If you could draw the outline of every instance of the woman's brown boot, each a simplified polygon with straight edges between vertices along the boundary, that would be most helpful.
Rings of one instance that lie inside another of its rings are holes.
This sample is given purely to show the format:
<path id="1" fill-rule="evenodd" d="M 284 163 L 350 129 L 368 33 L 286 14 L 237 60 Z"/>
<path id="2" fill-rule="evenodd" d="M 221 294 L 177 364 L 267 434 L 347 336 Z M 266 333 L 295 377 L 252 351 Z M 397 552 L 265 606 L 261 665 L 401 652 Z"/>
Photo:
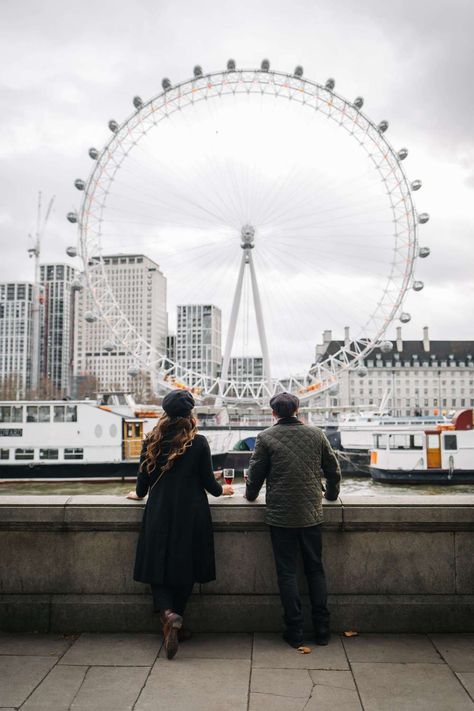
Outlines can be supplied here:
<path id="1" fill-rule="evenodd" d="M 164 644 L 165 651 L 167 658 L 171 660 L 176 654 L 178 650 L 178 633 L 182 626 L 182 617 L 170 609 L 167 609 L 162 611 L 160 615 L 163 626 Z"/>

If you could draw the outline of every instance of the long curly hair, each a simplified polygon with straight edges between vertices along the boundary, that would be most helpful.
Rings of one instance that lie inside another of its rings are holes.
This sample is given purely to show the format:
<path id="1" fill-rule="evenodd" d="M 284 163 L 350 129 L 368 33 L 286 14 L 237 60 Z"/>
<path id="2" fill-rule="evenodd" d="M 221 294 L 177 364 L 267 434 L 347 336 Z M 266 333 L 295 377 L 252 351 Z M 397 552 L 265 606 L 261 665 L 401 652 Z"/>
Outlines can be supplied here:
<path id="1" fill-rule="evenodd" d="M 166 455 L 167 459 L 161 470 L 162 474 L 172 468 L 173 462 L 185 452 L 186 448 L 190 447 L 197 431 L 197 423 L 195 418 L 191 415 L 183 417 L 170 417 L 163 412 L 154 428 L 148 435 L 146 439 L 146 451 L 145 456 L 140 467 L 140 471 L 146 470 L 149 476 L 156 468 L 157 459 L 162 455 Z"/>

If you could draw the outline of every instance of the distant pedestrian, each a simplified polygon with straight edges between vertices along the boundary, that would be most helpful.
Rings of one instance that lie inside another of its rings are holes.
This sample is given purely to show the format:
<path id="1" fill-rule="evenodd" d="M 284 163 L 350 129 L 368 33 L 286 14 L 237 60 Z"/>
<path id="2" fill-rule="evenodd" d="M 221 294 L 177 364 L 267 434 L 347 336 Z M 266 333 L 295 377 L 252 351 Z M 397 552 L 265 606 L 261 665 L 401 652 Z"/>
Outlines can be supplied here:
<path id="1" fill-rule="evenodd" d="M 323 431 L 315 427 L 305 425 L 298 418 L 299 399 L 290 393 L 281 393 L 271 398 L 270 403 L 276 423 L 258 435 L 254 451 L 250 461 L 245 497 L 251 501 L 256 499 L 262 486 L 266 480 L 266 507 L 265 520 L 269 526 L 284 617 L 285 629 L 283 637 L 287 643 L 294 647 L 302 646 L 304 621 L 301 600 L 297 583 L 297 553 L 301 551 L 305 574 L 308 582 L 315 642 L 321 645 L 328 644 L 330 637 L 330 614 L 327 608 L 326 580 L 322 562 L 321 524 L 323 519 L 322 504 L 323 487 L 321 478 L 326 477 L 326 500 L 336 500 L 339 494 L 340 472 L 338 461 Z"/>
<path id="2" fill-rule="evenodd" d="M 172 660 L 178 649 L 178 642 L 188 638 L 191 634 L 182 627 L 184 612 L 195 582 L 204 583 L 216 579 L 212 521 L 206 491 L 216 497 L 233 493 L 232 487 L 218 483 L 214 476 L 208 439 L 196 432 L 196 421 L 193 415 L 194 399 L 188 391 L 174 390 L 165 396 L 162 404 L 164 413 L 143 443 L 135 492 L 130 492 L 127 498 L 140 499 L 149 494 L 142 521 L 136 552 L 134 579 L 151 585 L 155 611 L 160 613 L 167 657 Z"/>

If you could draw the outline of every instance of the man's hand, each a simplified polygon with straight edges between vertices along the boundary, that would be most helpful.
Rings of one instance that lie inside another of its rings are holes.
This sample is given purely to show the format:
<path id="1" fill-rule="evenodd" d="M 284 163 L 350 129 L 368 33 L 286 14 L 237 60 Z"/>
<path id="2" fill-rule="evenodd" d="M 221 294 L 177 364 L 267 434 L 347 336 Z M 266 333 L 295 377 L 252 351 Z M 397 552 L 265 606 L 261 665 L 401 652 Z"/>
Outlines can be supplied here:
<path id="1" fill-rule="evenodd" d="M 324 494 L 324 498 L 329 501 L 334 501 L 338 500 L 339 492 L 335 492 L 329 489 L 327 489 Z"/>

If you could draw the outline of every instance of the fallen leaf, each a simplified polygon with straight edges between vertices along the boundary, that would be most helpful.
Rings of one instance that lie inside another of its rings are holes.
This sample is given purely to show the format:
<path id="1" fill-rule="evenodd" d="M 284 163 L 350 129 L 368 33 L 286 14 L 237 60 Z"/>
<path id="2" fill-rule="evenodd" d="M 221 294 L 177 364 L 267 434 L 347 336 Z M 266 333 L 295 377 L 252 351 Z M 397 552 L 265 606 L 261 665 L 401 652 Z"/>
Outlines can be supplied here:
<path id="1" fill-rule="evenodd" d="M 350 637 L 357 636 L 358 634 L 358 632 L 353 630 L 348 630 L 350 631 L 344 631 L 343 635 L 346 637 Z"/>
<path id="2" fill-rule="evenodd" d="M 301 646 L 297 648 L 297 651 L 301 653 L 302 654 L 308 654 L 312 652 L 311 648 L 305 646 Z"/>

